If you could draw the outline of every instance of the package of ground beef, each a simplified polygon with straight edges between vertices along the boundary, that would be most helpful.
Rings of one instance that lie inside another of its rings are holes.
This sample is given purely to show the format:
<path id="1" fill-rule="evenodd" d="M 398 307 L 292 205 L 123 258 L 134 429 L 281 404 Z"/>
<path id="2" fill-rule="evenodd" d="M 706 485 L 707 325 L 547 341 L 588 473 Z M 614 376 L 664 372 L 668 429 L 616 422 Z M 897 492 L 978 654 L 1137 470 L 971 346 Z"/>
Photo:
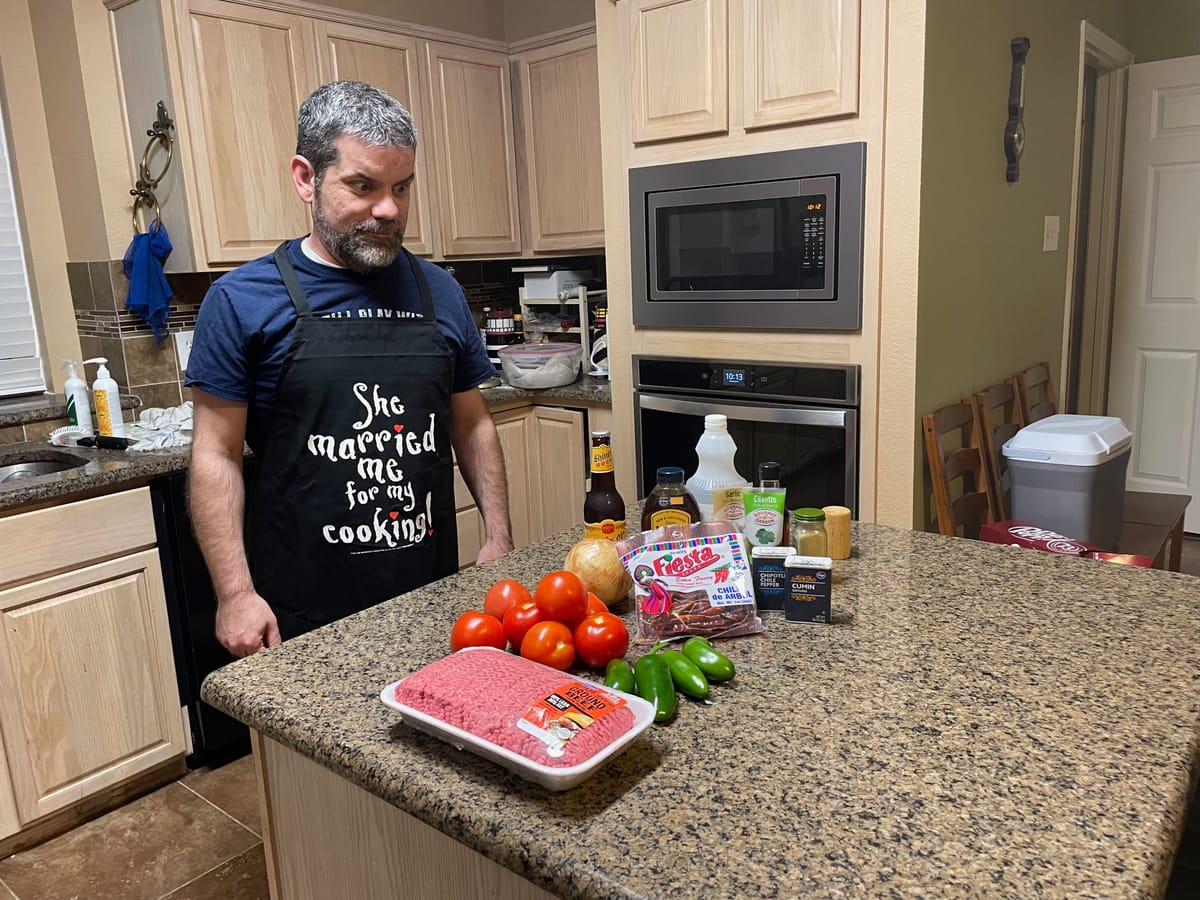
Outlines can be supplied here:
<path id="1" fill-rule="evenodd" d="M 494 760 L 520 775 L 554 790 L 568 789 L 586 778 L 599 764 L 625 746 L 653 720 L 653 707 L 643 700 L 493 648 L 468 648 L 436 661 L 384 689 L 380 700 L 400 712 L 405 723 Z"/>
<path id="2" fill-rule="evenodd" d="M 750 565 L 741 534 L 727 522 L 716 522 L 679 526 L 666 526 L 630 536 L 616 544 L 622 563 L 634 580 L 638 635 L 642 641 L 668 640 L 696 635 L 711 638 L 729 637 L 761 632 L 765 629 L 757 611 Z"/>

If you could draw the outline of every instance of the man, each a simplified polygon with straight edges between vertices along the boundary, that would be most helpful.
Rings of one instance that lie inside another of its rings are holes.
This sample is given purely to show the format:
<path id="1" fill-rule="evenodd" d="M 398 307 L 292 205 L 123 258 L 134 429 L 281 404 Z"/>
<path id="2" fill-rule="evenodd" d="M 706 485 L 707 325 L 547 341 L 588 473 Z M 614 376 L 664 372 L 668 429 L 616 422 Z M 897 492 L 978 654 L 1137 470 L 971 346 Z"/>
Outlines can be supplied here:
<path id="1" fill-rule="evenodd" d="M 289 164 L 294 187 L 313 215 L 313 233 L 221 277 L 211 287 L 199 315 L 185 383 L 193 388 L 194 434 L 189 493 L 192 522 L 217 595 L 216 636 L 234 656 L 246 655 L 454 572 L 458 564 L 451 448 L 484 519 L 487 537 L 477 559 L 486 562 L 512 549 L 504 464 L 496 430 L 477 386 L 495 374 L 461 290 L 449 274 L 401 249 L 414 177 L 416 134 L 410 114 L 392 96 L 364 83 L 340 81 L 323 85 L 304 102 L 299 112 L 297 153 Z M 244 440 L 254 451 L 258 473 L 248 497 L 241 478 Z"/>

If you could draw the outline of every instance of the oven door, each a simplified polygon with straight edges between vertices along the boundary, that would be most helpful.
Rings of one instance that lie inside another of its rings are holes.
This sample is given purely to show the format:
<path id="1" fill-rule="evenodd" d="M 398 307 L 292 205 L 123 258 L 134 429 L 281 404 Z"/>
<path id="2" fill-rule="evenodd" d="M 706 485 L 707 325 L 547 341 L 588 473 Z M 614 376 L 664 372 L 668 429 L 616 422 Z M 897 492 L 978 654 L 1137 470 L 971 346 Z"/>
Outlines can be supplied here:
<path id="1" fill-rule="evenodd" d="M 656 484 L 656 470 L 662 466 L 682 466 L 689 475 L 698 467 L 695 445 L 704 429 L 704 417 L 708 414 L 725 414 L 729 431 L 738 447 L 735 462 L 739 472 L 753 482 L 760 462 L 773 461 L 780 463 L 782 471 L 781 485 L 787 488 L 787 507 L 845 505 L 857 517 L 857 410 L 851 409 L 766 403 L 747 400 L 735 402 L 639 392 L 634 393 L 636 445 L 640 496 L 647 496 Z"/>

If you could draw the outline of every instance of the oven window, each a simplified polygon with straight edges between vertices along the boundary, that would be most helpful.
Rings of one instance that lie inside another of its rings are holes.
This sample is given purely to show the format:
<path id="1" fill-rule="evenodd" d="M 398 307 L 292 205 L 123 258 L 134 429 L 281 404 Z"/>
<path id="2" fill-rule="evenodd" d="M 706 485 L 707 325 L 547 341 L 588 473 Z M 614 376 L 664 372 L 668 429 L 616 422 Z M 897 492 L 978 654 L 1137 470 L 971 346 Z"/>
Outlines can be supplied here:
<path id="1" fill-rule="evenodd" d="M 804 506 L 847 505 L 847 454 L 845 429 L 837 427 L 755 422 L 739 420 L 731 416 L 728 420 L 729 431 L 737 446 L 735 462 L 738 472 L 752 482 L 756 480 L 758 462 L 779 461 L 782 469 L 781 485 L 787 488 L 787 506 L 789 510 Z M 641 496 L 647 496 L 656 484 L 656 469 L 661 466 L 682 466 L 689 478 L 695 471 L 699 462 L 694 449 L 704 427 L 703 416 L 677 413 L 642 408 L 640 412 L 642 473 Z"/>
<path id="2" fill-rule="evenodd" d="M 757 291 L 776 290 L 819 290 L 825 286 L 825 235 L 827 198 L 823 195 L 803 196 L 658 207 L 656 218 L 657 292 Z"/>

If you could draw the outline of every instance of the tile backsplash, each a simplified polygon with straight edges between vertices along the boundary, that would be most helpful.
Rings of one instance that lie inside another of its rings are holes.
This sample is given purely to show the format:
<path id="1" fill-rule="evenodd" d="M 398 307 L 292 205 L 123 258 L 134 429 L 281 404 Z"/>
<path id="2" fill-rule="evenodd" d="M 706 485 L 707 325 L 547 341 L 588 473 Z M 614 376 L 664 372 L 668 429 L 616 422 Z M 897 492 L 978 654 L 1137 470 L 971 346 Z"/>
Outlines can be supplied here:
<path id="1" fill-rule="evenodd" d="M 190 399 L 190 390 L 182 385 L 184 375 L 178 364 L 174 342 L 170 336 L 159 346 L 149 325 L 125 308 L 129 284 L 121 259 L 67 263 L 67 271 L 83 358 L 107 357 L 109 370 L 122 389 L 139 396 L 144 407 L 171 407 Z M 506 306 L 515 310 L 524 276 L 511 272 L 514 266 L 550 263 L 591 270 L 596 278 L 605 278 L 603 255 L 552 259 L 459 261 L 437 263 L 451 272 L 462 287 L 478 324 L 482 325 L 484 306 Z M 173 292 L 168 321 L 169 333 L 192 329 L 206 291 L 221 272 L 171 273 L 166 276 Z M 90 383 L 95 376 L 95 368 L 90 366 L 84 378 Z"/>

